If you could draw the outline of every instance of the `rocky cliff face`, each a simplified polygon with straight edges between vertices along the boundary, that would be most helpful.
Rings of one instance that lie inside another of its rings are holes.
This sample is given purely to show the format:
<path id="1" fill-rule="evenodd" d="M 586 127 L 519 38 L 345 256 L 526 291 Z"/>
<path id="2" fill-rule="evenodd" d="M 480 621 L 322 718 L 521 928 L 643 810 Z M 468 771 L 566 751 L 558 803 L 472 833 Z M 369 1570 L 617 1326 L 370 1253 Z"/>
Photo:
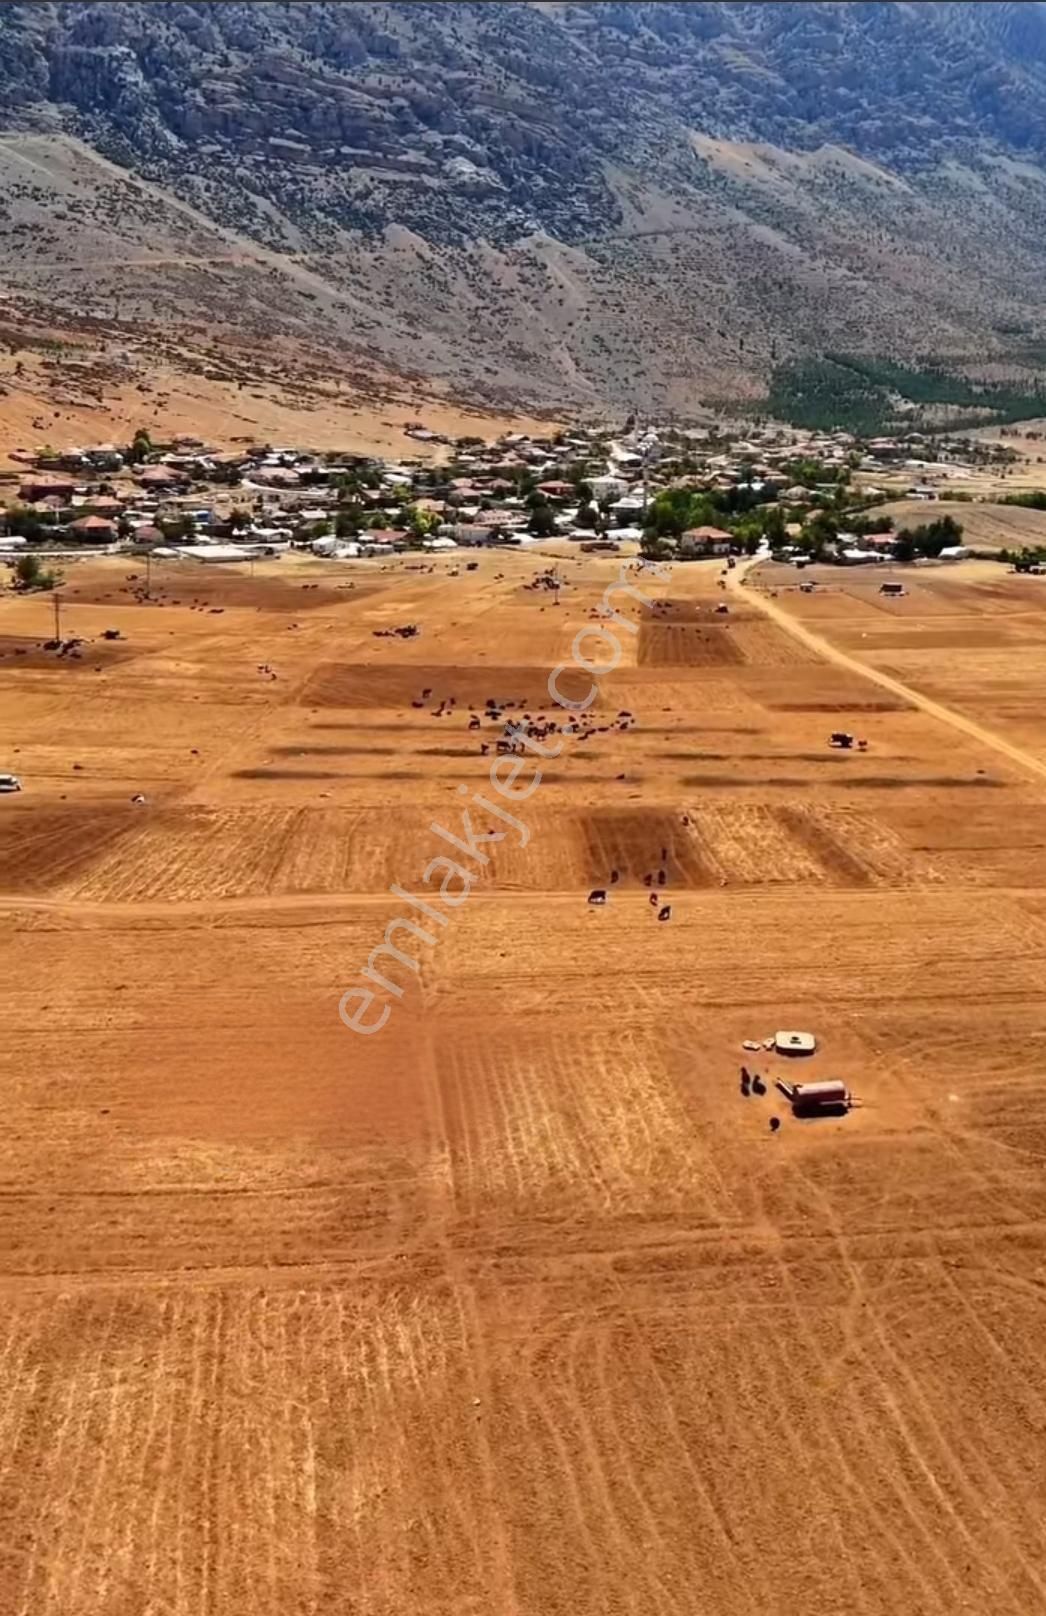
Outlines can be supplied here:
<path id="1" fill-rule="evenodd" d="M 554 397 L 647 396 L 678 402 L 687 374 L 725 393 L 751 391 L 778 357 L 827 345 L 1004 355 L 998 324 L 1038 339 L 1042 308 L 1038 280 L 1046 229 L 1046 12 L 1039 4 L 633 3 L 269 3 L 9 4 L 0 9 L 0 107 L 8 127 L 65 130 L 262 246 L 299 256 L 386 331 L 388 351 L 473 383 Z"/>

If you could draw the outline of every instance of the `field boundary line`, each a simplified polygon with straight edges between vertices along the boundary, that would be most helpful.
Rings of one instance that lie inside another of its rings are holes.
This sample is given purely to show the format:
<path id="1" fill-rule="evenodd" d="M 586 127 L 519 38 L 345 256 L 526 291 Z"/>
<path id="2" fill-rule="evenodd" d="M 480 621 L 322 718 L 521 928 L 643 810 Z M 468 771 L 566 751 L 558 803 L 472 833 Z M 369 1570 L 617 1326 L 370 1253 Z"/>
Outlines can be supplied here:
<path id="1" fill-rule="evenodd" d="M 947 724 L 987 747 L 996 751 L 1038 780 L 1046 782 L 1046 763 L 1009 742 L 999 735 L 953 709 L 935 701 L 890 675 L 853 657 L 810 629 L 765 595 L 754 591 L 745 591 L 743 598 L 757 606 L 763 613 L 798 640 L 816 651 L 826 660 L 876 684 L 943 723 Z M 739 592 L 752 564 L 738 568 L 729 576 L 728 581 L 734 592 Z"/>

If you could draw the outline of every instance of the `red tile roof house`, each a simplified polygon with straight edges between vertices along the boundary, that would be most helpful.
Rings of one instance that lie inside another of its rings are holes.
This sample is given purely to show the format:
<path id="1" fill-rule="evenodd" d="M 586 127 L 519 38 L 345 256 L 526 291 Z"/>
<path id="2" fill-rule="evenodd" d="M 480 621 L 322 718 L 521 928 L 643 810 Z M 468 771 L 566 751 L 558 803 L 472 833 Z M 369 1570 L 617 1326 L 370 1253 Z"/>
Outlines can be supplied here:
<path id="1" fill-rule="evenodd" d="M 177 468 L 166 465 L 149 465 L 140 475 L 138 480 L 144 486 L 151 489 L 182 487 L 188 486 L 191 480 L 187 473 Z"/>
<path id="2" fill-rule="evenodd" d="M 117 518 L 122 512 L 124 507 L 122 501 L 112 496 L 104 495 L 88 496 L 83 500 L 83 507 L 86 513 L 109 518 Z"/>
<path id="3" fill-rule="evenodd" d="M 681 554 L 702 555 L 725 555 L 729 553 L 734 541 L 731 533 L 711 526 L 703 526 L 687 530 L 681 535 L 680 550 Z"/>
<path id="4" fill-rule="evenodd" d="M 99 516 L 91 516 L 81 517 L 68 525 L 68 532 L 74 539 L 92 543 L 108 543 L 116 538 L 116 528 L 112 522 Z"/>
<path id="5" fill-rule="evenodd" d="M 20 499 L 27 503 L 33 503 L 51 496 L 55 496 L 65 501 L 72 498 L 76 485 L 72 478 L 50 477 L 36 477 L 22 482 L 19 491 Z"/>

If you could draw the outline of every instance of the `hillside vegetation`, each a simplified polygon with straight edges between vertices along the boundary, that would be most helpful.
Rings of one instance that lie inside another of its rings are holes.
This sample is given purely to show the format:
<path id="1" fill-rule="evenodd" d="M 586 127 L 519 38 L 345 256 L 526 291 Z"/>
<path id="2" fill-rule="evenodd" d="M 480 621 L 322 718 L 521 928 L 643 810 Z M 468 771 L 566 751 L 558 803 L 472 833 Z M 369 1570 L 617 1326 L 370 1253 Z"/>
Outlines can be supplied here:
<path id="1" fill-rule="evenodd" d="M 80 192 L 75 210 L 53 204 L 49 164 L 28 163 L 18 189 L 0 199 L 0 264 L 12 298 L 67 313 L 79 307 L 86 280 L 140 320 L 179 321 L 187 304 L 222 323 L 241 320 L 245 252 L 264 254 L 265 273 L 293 293 L 261 299 L 274 325 L 315 316 L 334 344 L 486 397 L 692 411 L 705 399 L 765 399 L 811 413 L 819 393 L 803 365 L 870 360 L 977 380 L 991 364 L 1015 396 L 1035 395 L 1046 337 L 1040 270 L 1046 237 L 1046 11 L 1033 5 L 662 3 L 329 3 L 103 4 L 8 4 L 0 8 L 0 118 L 20 138 L 76 140 L 149 187 L 158 237 L 192 219 L 204 292 L 185 292 L 185 258 L 141 272 L 155 231 L 143 228 L 138 255 L 105 248 L 106 231 L 120 228 L 119 184 L 111 176 Z M 255 310 L 257 276 L 251 268 L 245 303 Z M 880 376 L 867 377 L 874 412 Z"/>
<path id="2" fill-rule="evenodd" d="M 942 500 L 930 503 L 911 499 L 889 501 L 873 509 L 872 515 L 891 519 L 895 530 L 950 516 L 963 527 L 962 543 L 974 549 L 985 550 L 1007 549 L 1014 551 L 1046 544 L 1046 511 L 998 502 L 971 502 Z"/>

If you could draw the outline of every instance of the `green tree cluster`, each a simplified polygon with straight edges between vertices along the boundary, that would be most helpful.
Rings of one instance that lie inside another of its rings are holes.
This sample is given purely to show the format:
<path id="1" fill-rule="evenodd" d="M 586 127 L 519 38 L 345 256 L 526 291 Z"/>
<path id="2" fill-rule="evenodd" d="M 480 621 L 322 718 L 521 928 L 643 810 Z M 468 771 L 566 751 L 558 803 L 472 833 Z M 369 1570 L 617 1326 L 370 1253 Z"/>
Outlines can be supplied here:
<path id="1" fill-rule="evenodd" d="M 153 451 L 153 444 L 148 430 L 140 427 L 135 433 L 131 444 L 126 451 L 125 458 L 129 464 L 141 464 Z"/>
<path id="2" fill-rule="evenodd" d="M 1018 551 L 1012 551 L 1005 547 L 996 552 L 996 558 L 1001 564 L 1011 565 L 1019 572 L 1025 572 L 1034 566 L 1040 566 L 1046 563 L 1046 547 L 1040 546 L 1029 547 L 1025 546 Z"/>
<path id="3" fill-rule="evenodd" d="M 1003 504 L 1024 507 L 1039 510 L 1046 510 L 1046 490 L 1037 490 L 1005 495 L 998 501 Z"/>
<path id="4" fill-rule="evenodd" d="M 15 506 L 6 511 L 5 522 L 7 531 L 10 535 L 21 536 L 32 542 L 39 542 L 53 536 L 53 525 L 44 521 L 38 513 L 26 507 Z"/>
<path id="5" fill-rule="evenodd" d="M 31 554 L 19 556 L 15 566 L 15 589 L 22 592 L 43 591 L 53 590 L 62 581 L 60 573 L 44 569 L 38 557 Z"/>
<path id="6" fill-rule="evenodd" d="M 551 537 L 557 532 L 554 513 L 548 503 L 539 503 L 531 506 L 529 516 L 528 525 L 530 533 L 535 537 L 544 538 Z"/>
<path id="7" fill-rule="evenodd" d="M 908 563 L 919 557 L 937 558 L 943 549 L 952 547 L 961 543 L 963 528 L 952 516 L 947 516 L 913 528 L 903 528 L 898 531 L 893 551 L 895 560 Z"/>

